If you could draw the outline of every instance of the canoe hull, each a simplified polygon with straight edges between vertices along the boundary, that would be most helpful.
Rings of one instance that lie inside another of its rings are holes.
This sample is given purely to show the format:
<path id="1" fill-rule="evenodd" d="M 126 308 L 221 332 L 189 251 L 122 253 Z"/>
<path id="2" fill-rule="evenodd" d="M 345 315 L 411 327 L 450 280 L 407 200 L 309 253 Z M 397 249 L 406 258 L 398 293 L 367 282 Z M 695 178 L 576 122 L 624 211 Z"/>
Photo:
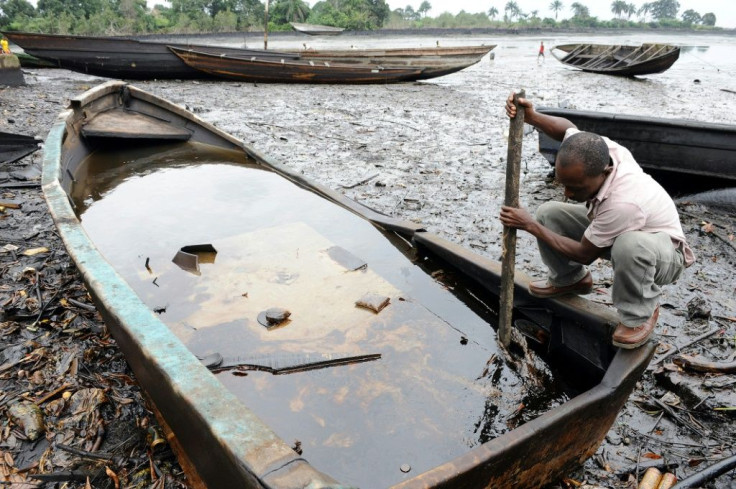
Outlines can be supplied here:
<path id="1" fill-rule="evenodd" d="M 298 52 L 303 59 L 308 59 L 353 64 L 371 64 L 383 66 L 400 66 L 413 67 L 423 70 L 415 79 L 420 80 L 429 79 L 454 73 L 478 63 L 485 55 L 496 47 L 494 44 L 485 46 L 475 46 L 420 48 L 368 49 L 333 50 L 319 50 L 309 49 Z"/>
<path id="2" fill-rule="evenodd" d="M 308 24 L 291 22 L 290 24 L 295 30 L 304 34 L 316 36 L 332 36 L 341 34 L 344 30 L 344 28 L 335 27 L 331 26 Z"/>
<path id="3" fill-rule="evenodd" d="M 555 46 L 552 50 L 553 55 L 560 61 L 569 66 L 589 72 L 622 76 L 636 76 L 662 73 L 671 67 L 679 57 L 681 49 L 677 46 L 654 44 L 643 44 L 642 46 L 606 45 L 589 44 L 585 45 L 577 44 Z M 563 51 L 565 55 L 557 55 L 557 51 Z"/>
<path id="4" fill-rule="evenodd" d="M 106 77 L 141 80 L 160 79 L 206 79 L 212 76 L 200 71 L 189 67 L 170 51 L 167 44 L 141 41 L 131 39 L 80 36 L 66 35 L 51 35 L 16 32 L 6 32 L 7 38 L 22 48 L 27 53 L 40 59 L 49 61 L 57 67 L 87 74 Z M 253 50 L 206 46 L 194 46 L 199 49 L 214 50 L 221 54 L 234 54 L 249 56 L 298 58 L 298 54 L 290 54 Z M 170 45 L 185 49 L 193 46 L 175 43 Z"/>
<path id="5" fill-rule="evenodd" d="M 14 162 L 39 149 L 40 141 L 31 136 L 22 135 L 4 132 L 0 132 L 0 164 L 5 164 Z"/>
<path id="6" fill-rule="evenodd" d="M 714 180 L 736 181 L 736 126 L 684 120 L 676 120 L 598 112 L 563 109 L 539 108 L 539 112 L 568 119 L 580 129 L 606 136 L 628 148 L 639 164 L 648 171 L 652 170 L 687 176 L 696 176 Z M 539 151 L 553 164 L 560 143 L 540 133 Z"/>
<path id="7" fill-rule="evenodd" d="M 43 189 L 51 214 L 69 252 L 83 276 L 92 296 L 140 382 L 157 406 L 207 487 L 281 488 L 306 487 L 340 488 L 344 486 L 312 467 L 225 388 L 173 334 L 120 277 L 91 242 L 71 207 L 68 193 L 80 173 L 81 162 L 94 149 L 81 133 L 86 120 L 92 120 L 95 115 L 117 109 L 166 121 L 180 129 L 168 133 L 191 132 L 191 140 L 243 152 L 277 174 L 413 244 L 420 256 L 429 256 L 479 286 L 486 294 L 497 294 L 500 284 L 500 265 L 423 230 L 417 225 L 383 216 L 331 190 L 307 180 L 177 106 L 121 82 L 108 82 L 74 99 L 52 129 L 45 144 Z M 595 451 L 655 350 L 652 342 L 635 351 L 618 351 L 610 346 L 610 335 L 617 318 L 606 308 L 577 297 L 541 301 L 531 298 L 526 289 L 530 278 L 517 272 L 514 300 L 516 309 L 550 332 L 549 351 L 575 363 L 582 362 L 589 369 L 604 372 L 602 380 L 585 392 L 516 429 L 479 446 L 461 456 L 402 483 L 395 487 L 514 487 L 537 488 L 558 479 Z M 581 428 L 581 417 L 591 420 Z"/>
<path id="8" fill-rule="evenodd" d="M 247 82 L 289 83 L 336 84 L 364 84 L 391 83 L 411 80 L 420 75 L 422 70 L 410 67 L 391 68 L 307 60 L 289 60 L 271 61 L 254 58 L 250 59 L 230 56 L 219 56 L 199 51 L 178 49 L 172 47 L 172 51 L 191 67 L 213 76 Z"/>

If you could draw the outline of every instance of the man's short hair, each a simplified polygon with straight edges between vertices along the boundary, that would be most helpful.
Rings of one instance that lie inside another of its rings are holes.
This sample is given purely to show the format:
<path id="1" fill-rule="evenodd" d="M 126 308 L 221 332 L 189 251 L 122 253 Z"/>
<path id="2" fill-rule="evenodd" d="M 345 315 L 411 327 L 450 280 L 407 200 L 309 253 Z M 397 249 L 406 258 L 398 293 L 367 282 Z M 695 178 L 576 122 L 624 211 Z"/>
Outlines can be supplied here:
<path id="1" fill-rule="evenodd" d="M 558 154 L 557 161 L 561 166 L 565 167 L 574 162 L 581 162 L 584 167 L 584 174 L 587 176 L 595 176 L 600 175 L 609 164 L 610 156 L 608 147 L 602 137 L 596 134 L 588 132 L 578 132 L 564 139 L 561 145 Z"/>

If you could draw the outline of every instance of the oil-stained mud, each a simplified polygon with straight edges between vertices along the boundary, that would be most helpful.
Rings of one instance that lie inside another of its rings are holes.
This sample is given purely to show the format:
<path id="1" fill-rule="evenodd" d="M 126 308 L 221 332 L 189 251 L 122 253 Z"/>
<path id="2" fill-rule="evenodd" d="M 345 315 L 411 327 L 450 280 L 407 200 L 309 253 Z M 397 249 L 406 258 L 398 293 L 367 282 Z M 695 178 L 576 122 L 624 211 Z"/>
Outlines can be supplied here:
<path id="1" fill-rule="evenodd" d="M 733 38 L 726 36 L 647 35 L 622 33 L 614 37 L 558 34 L 533 37 L 502 37 L 442 38 L 441 44 L 498 43 L 493 57 L 457 74 L 422 83 L 379 86 L 337 86 L 257 85 L 228 82 L 142 82 L 137 85 L 183 106 L 307 176 L 384 213 L 420 222 L 432 231 L 497 260 L 501 252 L 501 227 L 497 217 L 503 197 L 506 152 L 504 102 L 511 89 L 526 88 L 527 96 L 538 105 L 561 105 L 581 109 L 699 120 L 734 124 L 736 62 L 729 54 Z M 736 437 L 733 409 L 734 374 L 690 371 L 673 362 L 679 351 L 723 364 L 734 361 L 736 326 L 734 217 L 704 203 L 683 201 L 679 204 L 684 231 L 699 259 L 675 285 L 666 287 L 657 330 L 659 347 L 653 363 L 595 456 L 569 478 L 605 487 L 631 487 L 630 480 L 650 465 L 665 466 L 682 478 L 734 453 Z M 649 41 L 674 42 L 685 46 L 680 59 L 668 72 L 634 80 L 584 73 L 564 67 L 551 56 L 537 65 L 536 48 L 541 39 L 550 46 L 567 42 L 623 43 Z M 0 130 L 44 136 L 69 97 L 104 80 L 58 70 L 25 72 L 29 86 L 0 90 Z M 39 199 L 39 190 L 3 190 L 3 197 L 25 202 L 21 210 L 6 210 L 0 223 L 1 244 L 42 245 L 48 242 L 59 248 Z M 521 194 L 521 204 L 533 209 L 546 200 L 562 198 L 559 191 L 547 178 L 549 164 L 536 151 L 536 134 L 528 133 L 524 140 Z M 544 274 L 533 239 L 519 235 L 517 267 L 532 275 Z M 606 262 L 598 262 L 592 267 L 597 289 L 591 300 L 610 304 L 611 269 Z M 6 181 L 19 181 L 19 173 L 39 164 L 38 152 L 4 171 Z M 4 253 L 3 283 L 15 288 L 21 269 Z M 699 297 L 712 309 L 708 317 L 688 317 L 688 302 Z M 395 39 L 375 40 L 385 44 L 434 45 L 435 38 Z M 308 40 L 313 44 L 349 43 L 366 46 L 372 38 Z M 718 489 L 733 488 L 736 478 L 731 471 L 706 487 Z M 275 37 L 268 45 L 276 50 L 288 43 Z M 397 458 L 397 468 L 407 463 Z"/>

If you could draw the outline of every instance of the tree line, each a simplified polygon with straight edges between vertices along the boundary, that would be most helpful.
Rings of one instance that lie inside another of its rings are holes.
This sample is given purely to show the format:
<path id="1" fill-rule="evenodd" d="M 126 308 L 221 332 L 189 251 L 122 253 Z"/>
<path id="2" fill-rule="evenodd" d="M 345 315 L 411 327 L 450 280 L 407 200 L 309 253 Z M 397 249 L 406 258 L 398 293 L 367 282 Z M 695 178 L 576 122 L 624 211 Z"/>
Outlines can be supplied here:
<path id="1" fill-rule="evenodd" d="M 589 8 L 580 1 L 566 5 L 560 0 L 552 1 L 549 7 L 555 18 L 541 18 L 538 11 L 523 12 L 516 1 L 507 1 L 500 10 L 493 5 L 486 12 L 472 13 L 462 11 L 456 15 L 446 12 L 434 17 L 428 15 L 432 8 L 430 1 L 423 0 L 415 10 L 411 5 L 391 11 L 385 0 L 320 0 L 311 7 L 304 0 L 269 0 L 268 27 L 270 31 L 289 30 L 291 21 L 335 26 L 351 30 L 373 30 L 383 28 L 544 28 L 609 27 L 654 28 L 662 27 L 713 28 L 717 17 L 711 12 L 701 14 L 691 9 L 679 14 L 679 3 L 675 0 L 660 0 L 637 5 L 621 0 L 611 2 L 612 20 L 601 20 L 590 15 Z M 0 0 L 0 29 L 63 34 L 110 35 L 134 34 L 255 31 L 264 29 L 266 9 L 262 0 L 171 0 L 169 5 L 158 4 L 149 9 L 145 0 L 38 0 L 36 7 L 27 0 Z M 564 12 L 572 13 L 570 17 L 564 18 Z"/>

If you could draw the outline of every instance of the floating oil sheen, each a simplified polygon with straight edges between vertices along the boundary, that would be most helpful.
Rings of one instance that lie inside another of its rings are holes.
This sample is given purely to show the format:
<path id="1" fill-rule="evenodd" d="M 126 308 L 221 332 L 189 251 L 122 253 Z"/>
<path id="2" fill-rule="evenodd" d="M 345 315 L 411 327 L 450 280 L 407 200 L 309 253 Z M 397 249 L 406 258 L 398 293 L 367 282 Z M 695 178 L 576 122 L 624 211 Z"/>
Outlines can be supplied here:
<path id="1" fill-rule="evenodd" d="M 335 204 L 248 160 L 241 154 L 199 144 L 187 143 L 114 152 L 95 152 L 85 163 L 72 196 L 83 226 L 100 251 L 143 300 L 199 358 L 218 353 L 226 358 L 254 358 L 277 362 L 367 355 L 368 361 L 279 375 L 264 370 L 225 370 L 214 375 L 288 443 L 294 443 L 313 466 L 344 483 L 365 488 L 389 486 L 434 467 L 564 402 L 567 398 L 546 369 L 530 379 L 507 367 L 497 349 L 489 309 L 460 287 L 437 281 L 420 265 L 408 243 Z M 188 270 L 171 261 L 183 249 L 196 252 L 198 245 L 209 245 L 217 251 Z M 288 318 L 272 328 L 259 323 L 258 316 L 275 307 L 289 312 Z M 389 304 L 378 313 L 354 304 L 368 294 L 389 298 Z"/>

